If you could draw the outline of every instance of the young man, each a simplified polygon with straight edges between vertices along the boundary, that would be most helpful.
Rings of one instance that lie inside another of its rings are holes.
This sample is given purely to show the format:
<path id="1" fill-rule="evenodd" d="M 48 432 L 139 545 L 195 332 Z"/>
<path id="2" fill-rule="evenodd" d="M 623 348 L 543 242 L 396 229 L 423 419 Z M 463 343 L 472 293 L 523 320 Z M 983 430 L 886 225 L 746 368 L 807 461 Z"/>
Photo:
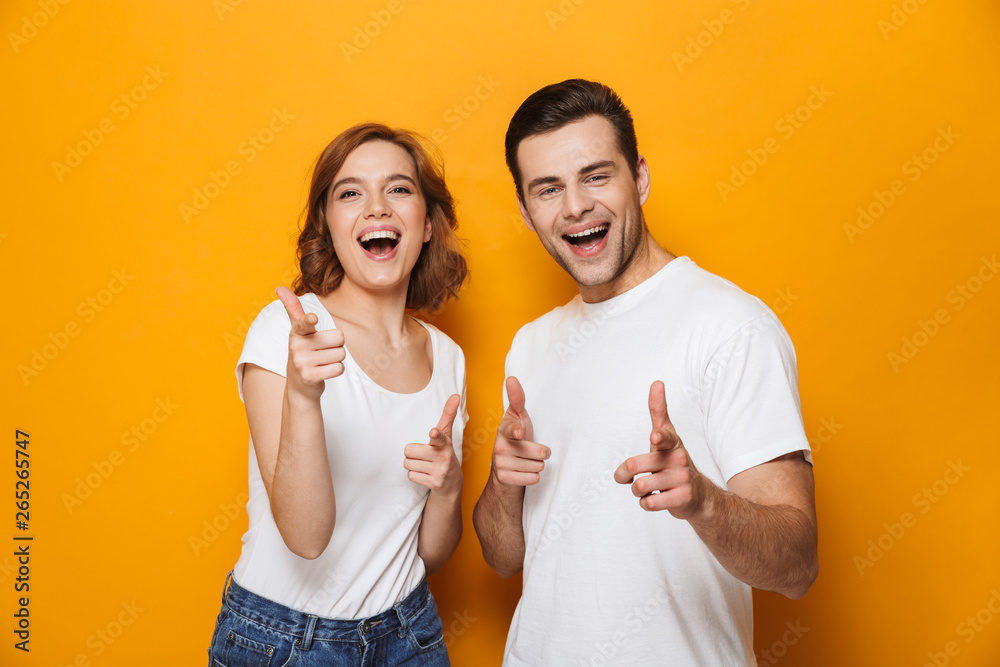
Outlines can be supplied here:
<path id="1" fill-rule="evenodd" d="M 504 578 L 523 570 L 523 590 L 507 639 L 503 665 L 753 665 L 751 586 L 801 598 L 817 576 L 817 538 L 811 458 L 801 419 L 794 349 L 780 322 L 762 302 L 660 246 L 647 229 L 641 208 L 650 192 L 649 168 L 637 149 L 631 114 L 612 90 L 595 82 L 571 80 L 545 87 L 529 97 L 514 114 L 506 135 L 506 155 L 525 223 L 578 285 L 580 296 L 520 329 L 507 356 L 506 411 L 496 435 L 490 477 L 475 510 L 474 522 L 487 562 Z"/>

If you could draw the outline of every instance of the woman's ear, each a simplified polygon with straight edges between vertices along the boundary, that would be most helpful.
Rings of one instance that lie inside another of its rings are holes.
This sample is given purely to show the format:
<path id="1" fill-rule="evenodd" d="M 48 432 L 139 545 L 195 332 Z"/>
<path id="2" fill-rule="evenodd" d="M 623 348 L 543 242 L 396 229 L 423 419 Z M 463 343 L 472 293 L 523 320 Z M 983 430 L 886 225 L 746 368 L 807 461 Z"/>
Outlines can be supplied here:
<path id="1" fill-rule="evenodd" d="M 425 220 L 425 226 L 423 242 L 426 243 L 431 239 L 432 233 L 432 229 L 431 218 L 429 214 Z"/>

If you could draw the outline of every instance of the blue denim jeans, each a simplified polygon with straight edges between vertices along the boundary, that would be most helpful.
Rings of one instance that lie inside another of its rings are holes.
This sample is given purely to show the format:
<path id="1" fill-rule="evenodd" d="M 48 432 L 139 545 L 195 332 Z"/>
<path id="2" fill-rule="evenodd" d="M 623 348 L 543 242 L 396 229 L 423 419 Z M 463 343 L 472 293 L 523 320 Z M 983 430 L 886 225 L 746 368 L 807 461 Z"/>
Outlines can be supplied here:
<path id="1" fill-rule="evenodd" d="M 237 584 L 229 574 L 223 594 L 222 608 L 218 617 L 209 652 L 209 667 L 330 667 L 450 666 L 443 636 L 443 627 L 433 598 L 424 580 L 406 598 L 389 609 L 369 618 L 347 620 L 325 618 L 300 612 L 248 591 Z"/>

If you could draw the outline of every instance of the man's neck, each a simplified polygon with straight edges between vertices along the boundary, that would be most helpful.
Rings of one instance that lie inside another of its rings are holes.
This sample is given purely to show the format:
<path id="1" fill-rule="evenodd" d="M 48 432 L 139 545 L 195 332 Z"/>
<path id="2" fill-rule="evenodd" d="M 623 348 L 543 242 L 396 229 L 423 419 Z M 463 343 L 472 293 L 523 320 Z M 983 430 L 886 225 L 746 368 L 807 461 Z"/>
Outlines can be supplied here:
<path id="1" fill-rule="evenodd" d="M 605 301 L 624 293 L 645 281 L 656 273 L 668 263 L 677 257 L 660 246 L 646 229 L 640 246 L 632 260 L 620 274 L 608 282 L 598 285 L 587 286 L 578 284 L 578 288 L 584 302 L 595 303 Z"/>

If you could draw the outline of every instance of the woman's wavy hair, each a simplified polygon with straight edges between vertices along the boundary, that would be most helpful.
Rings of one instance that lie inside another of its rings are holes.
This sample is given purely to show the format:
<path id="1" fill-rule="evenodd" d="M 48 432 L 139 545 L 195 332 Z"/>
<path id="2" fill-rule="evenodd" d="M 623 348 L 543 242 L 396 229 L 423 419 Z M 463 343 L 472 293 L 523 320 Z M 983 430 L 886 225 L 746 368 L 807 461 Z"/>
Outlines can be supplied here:
<path id="1" fill-rule="evenodd" d="M 435 311 L 447 298 L 454 298 L 468 274 L 468 269 L 455 232 L 457 225 L 453 199 L 445 183 L 442 167 L 432 159 L 418 136 L 411 132 L 377 123 L 365 123 L 349 128 L 334 139 L 321 153 L 314 168 L 304 219 L 297 246 L 297 256 L 300 273 L 293 282 L 293 290 L 298 296 L 310 291 L 323 296 L 336 289 L 343 279 L 344 270 L 334 250 L 325 214 L 332 183 L 350 153 L 363 144 L 372 141 L 388 141 L 406 150 L 415 163 L 418 185 L 425 201 L 432 228 L 431 239 L 424 244 L 410 276 L 405 307 L 415 310 Z"/>

